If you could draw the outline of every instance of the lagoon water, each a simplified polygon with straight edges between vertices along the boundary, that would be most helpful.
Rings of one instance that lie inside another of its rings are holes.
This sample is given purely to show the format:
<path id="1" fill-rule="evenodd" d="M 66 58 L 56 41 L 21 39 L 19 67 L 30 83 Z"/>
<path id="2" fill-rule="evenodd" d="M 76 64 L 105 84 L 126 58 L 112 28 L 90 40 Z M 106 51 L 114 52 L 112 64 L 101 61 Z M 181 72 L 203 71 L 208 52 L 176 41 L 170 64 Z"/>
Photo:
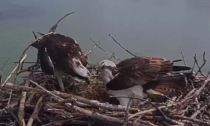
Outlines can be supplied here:
<path id="1" fill-rule="evenodd" d="M 17 1 L 11 0 L 0 0 L 0 71 L 7 75 L 15 65 L 14 62 L 18 60 L 22 52 L 33 40 L 33 36 L 32 31 L 36 31 L 46 33 L 53 24 L 62 16 L 69 12 L 76 11 L 76 13 L 63 20 L 59 25 L 57 31 L 58 32 L 76 39 L 84 51 L 88 52 L 94 44 L 90 41 L 89 37 L 92 37 L 96 41 L 101 41 L 100 45 L 109 52 L 114 52 L 121 60 L 132 56 L 123 50 L 107 36 L 110 34 L 129 50 L 135 54 L 141 56 L 160 56 L 168 58 L 172 60 L 181 58 L 181 52 L 183 52 L 187 65 L 193 65 L 193 57 L 196 52 L 200 62 L 202 59 L 202 55 L 203 51 L 206 51 L 206 55 L 207 63 L 205 67 L 206 72 L 210 70 L 210 0 L 58 0 L 38 0 L 34 1 L 22 0 Z M 98 48 L 94 52 L 89 55 L 89 61 L 92 63 L 96 63 L 103 59 L 110 57 Z M 36 50 L 32 49 L 29 54 L 28 61 L 34 61 L 36 58 Z"/>

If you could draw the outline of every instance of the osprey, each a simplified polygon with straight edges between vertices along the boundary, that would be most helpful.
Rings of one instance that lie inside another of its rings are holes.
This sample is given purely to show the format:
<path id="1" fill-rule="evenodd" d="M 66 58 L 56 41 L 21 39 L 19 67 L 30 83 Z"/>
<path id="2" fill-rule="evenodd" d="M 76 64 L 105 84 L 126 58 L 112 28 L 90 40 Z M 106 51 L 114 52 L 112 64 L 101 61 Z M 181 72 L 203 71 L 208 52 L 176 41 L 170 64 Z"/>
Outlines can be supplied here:
<path id="1" fill-rule="evenodd" d="M 84 55 L 80 47 L 77 42 L 73 39 L 69 37 L 59 34 L 52 32 L 43 36 L 35 41 L 31 46 L 37 48 L 38 50 L 38 59 L 40 62 L 41 68 L 44 73 L 50 75 L 54 75 L 58 78 L 59 85 L 62 91 L 66 91 L 65 90 L 62 80 L 62 76 L 70 75 L 70 76 L 78 78 L 84 80 L 88 82 L 89 80 L 90 75 L 88 70 L 86 67 L 88 63 L 87 60 L 87 56 Z"/>
<path id="2" fill-rule="evenodd" d="M 150 94 L 159 93 L 155 91 L 156 89 L 164 94 L 165 93 L 167 93 L 167 89 L 182 89 L 185 85 L 186 87 L 186 75 L 181 73 L 182 70 L 186 71 L 191 69 L 189 67 L 181 66 L 174 66 L 172 62 L 163 58 L 153 57 L 144 57 L 146 58 L 139 57 L 135 57 L 133 58 L 127 59 L 115 65 L 115 63 L 109 60 L 104 60 L 99 63 L 99 70 L 101 73 L 100 77 L 101 75 L 102 80 L 106 87 L 109 94 L 112 95 L 118 99 L 120 104 L 124 106 L 128 105 L 131 97 L 137 98 L 137 99 L 133 99 L 131 103 L 133 105 L 137 103 L 138 99 L 144 99 L 147 95 L 146 93 Z"/>

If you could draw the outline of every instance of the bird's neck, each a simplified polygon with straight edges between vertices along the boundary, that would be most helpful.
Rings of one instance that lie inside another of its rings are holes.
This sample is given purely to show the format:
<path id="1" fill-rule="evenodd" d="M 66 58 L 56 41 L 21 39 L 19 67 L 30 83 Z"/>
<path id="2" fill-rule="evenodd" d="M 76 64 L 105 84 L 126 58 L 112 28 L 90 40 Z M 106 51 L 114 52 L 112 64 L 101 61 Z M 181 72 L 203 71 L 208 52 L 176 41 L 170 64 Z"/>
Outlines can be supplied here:
<path id="1" fill-rule="evenodd" d="M 101 72 L 102 78 L 102 80 L 105 85 L 111 81 L 114 77 L 111 70 L 107 69 L 105 69 Z"/>

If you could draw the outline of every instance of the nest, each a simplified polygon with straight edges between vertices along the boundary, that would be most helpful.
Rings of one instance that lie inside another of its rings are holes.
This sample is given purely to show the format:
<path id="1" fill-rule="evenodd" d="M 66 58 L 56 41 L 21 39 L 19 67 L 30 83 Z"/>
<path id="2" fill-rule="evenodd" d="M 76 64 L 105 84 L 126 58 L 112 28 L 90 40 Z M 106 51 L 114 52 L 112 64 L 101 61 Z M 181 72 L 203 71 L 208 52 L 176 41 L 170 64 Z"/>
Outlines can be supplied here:
<path id="1" fill-rule="evenodd" d="M 99 77 L 97 70 L 97 66 L 93 65 L 88 68 L 92 76 L 90 84 L 79 82 L 72 83 L 72 79 L 68 77 L 64 78 L 63 77 L 66 93 L 60 92 L 60 89 L 57 80 L 51 76 L 48 76 L 39 71 L 24 70 L 22 66 L 26 56 L 24 52 L 23 55 L 17 65 L 8 77 L 1 83 L 0 94 L 0 124 L 7 125 L 20 125 L 37 126 L 42 125 L 47 126 L 56 125 L 89 126 L 108 125 L 112 126 L 143 125 L 149 126 L 162 125 L 210 125 L 210 112 L 209 114 L 210 105 L 209 101 L 210 95 L 209 91 L 210 87 L 209 83 L 210 79 L 209 77 L 202 74 L 200 66 L 199 69 L 194 75 L 193 79 L 189 78 L 188 83 L 182 91 L 173 91 L 169 94 L 162 95 L 150 96 L 146 99 L 138 99 L 142 101 L 136 106 L 132 107 L 128 107 L 117 105 L 118 103 L 115 98 L 110 98 L 106 90 Z M 9 81 L 12 75 L 18 76 L 20 73 L 28 71 L 29 73 L 21 84 Z M 196 59 L 195 62 L 198 64 Z M 164 88 L 164 86 L 159 89 Z M 201 75 L 197 74 L 201 73 Z"/>
<path id="2" fill-rule="evenodd" d="M 210 107 L 209 99 L 210 95 L 209 90 L 210 90 L 209 79 L 204 77 L 196 76 L 197 79 L 189 80 L 190 85 L 186 86 L 186 93 L 181 96 L 174 99 L 169 94 L 166 98 L 170 97 L 170 99 L 163 101 L 159 99 L 155 101 L 151 97 L 140 103 L 138 107 L 128 108 L 119 105 L 109 104 L 110 99 L 99 77 L 93 78 L 90 84 L 81 83 L 69 86 L 69 79 L 64 79 L 67 92 L 66 93 L 58 92 L 59 88 L 57 80 L 50 76 L 45 75 L 39 72 L 30 74 L 23 84 L 16 84 L 8 82 L 4 84 L 4 87 L 1 87 L 0 96 L 1 103 L 0 106 L 0 112 L 1 116 L 0 120 L 1 124 L 10 125 L 43 125 L 47 126 L 52 125 L 70 125 L 74 126 L 76 125 L 80 126 L 95 125 L 109 125 L 113 126 L 128 125 L 147 125 L 151 126 L 158 125 L 210 125 L 209 121 L 210 117 L 209 111 Z"/>

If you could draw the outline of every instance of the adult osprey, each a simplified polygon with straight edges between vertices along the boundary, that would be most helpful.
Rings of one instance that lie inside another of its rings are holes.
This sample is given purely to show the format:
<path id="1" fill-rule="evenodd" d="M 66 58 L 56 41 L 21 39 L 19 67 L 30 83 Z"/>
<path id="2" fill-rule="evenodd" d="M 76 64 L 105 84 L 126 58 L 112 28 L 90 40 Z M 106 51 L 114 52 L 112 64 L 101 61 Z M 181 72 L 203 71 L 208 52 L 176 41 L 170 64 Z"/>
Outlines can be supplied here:
<path id="1" fill-rule="evenodd" d="M 115 63 L 109 60 L 104 60 L 99 63 L 99 69 L 101 73 L 101 77 L 104 84 L 105 84 L 109 94 L 115 96 L 119 101 L 121 105 L 127 106 L 130 100 L 130 96 L 131 97 L 141 98 L 139 99 L 145 98 L 146 94 L 143 92 L 150 93 L 154 93 L 154 89 L 158 87 L 162 89 L 162 93 L 167 93 L 167 89 L 169 88 L 176 89 L 181 89 L 185 86 L 187 82 L 186 81 L 185 74 L 183 74 L 179 72 L 176 75 L 172 72 L 177 71 L 186 70 L 190 70 L 190 68 L 189 67 L 181 66 L 174 66 L 172 62 L 163 58 L 153 57 L 144 57 L 146 58 L 139 57 L 135 57 L 133 58 L 127 59 L 115 65 Z M 134 105 L 137 100 L 133 100 Z"/>
<path id="2" fill-rule="evenodd" d="M 38 49 L 38 59 L 40 62 L 41 68 L 44 73 L 50 75 L 54 75 L 58 78 L 59 85 L 62 91 L 66 91 L 65 90 L 62 80 L 62 76 L 66 75 L 70 75 L 73 77 L 77 77 L 77 78 L 85 80 L 85 81 L 89 81 L 89 72 L 87 68 L 86 67 L 88 63 L 87 60 L 87 56 L 84 55 L 80 47 L 77 42 L 73 39 L 69 37 L 59 34 L 52 32 L 43 36 L 35 41 L 31 46 L 32 46 Z"/>

